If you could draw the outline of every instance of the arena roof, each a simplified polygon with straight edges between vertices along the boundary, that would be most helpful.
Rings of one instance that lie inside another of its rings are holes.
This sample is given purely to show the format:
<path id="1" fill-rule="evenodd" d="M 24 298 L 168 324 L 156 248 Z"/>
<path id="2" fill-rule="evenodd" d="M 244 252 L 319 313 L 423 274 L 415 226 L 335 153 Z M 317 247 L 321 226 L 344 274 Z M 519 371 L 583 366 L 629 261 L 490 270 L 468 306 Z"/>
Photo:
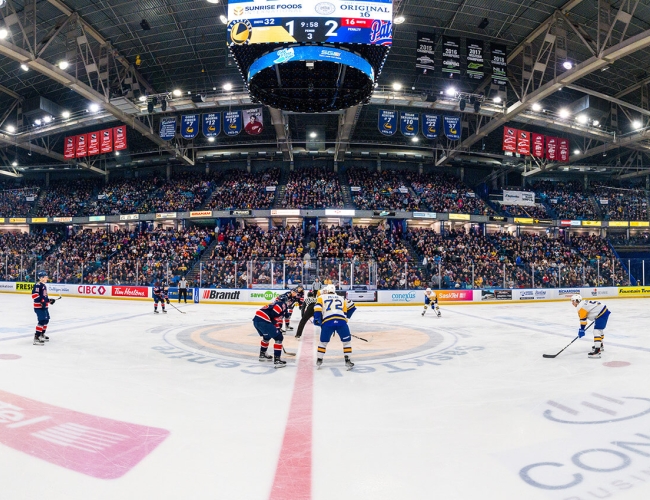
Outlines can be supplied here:
<path id="1" fill-rule="evenodd" d="M 444 166 L 468 157 L 487 157 L 506 168 L 524 168 L 529 176 L 561 166 L 504 156 L 501 151 L 502 125 L 566 137 L 581 154 L 571 156 L 574 167 L 605 167 L 621 175 L 647 175 L 650 161 L 650 0 L 516 0 L 394 0 L 394 15 L 404 16 L 405 22 L 394 25 L 393 45 L 370 103 L 329 115 L 291 114 L 267 108 L 264 112 L 265 130 L 259 137 L 220 137 L 212 144 L 203 139 L 162 141 L 158 135 L 159 110 L 150 116 L 137 94 L 164 95 L 178 88 L 183 94 L 170 100 L 165 115 L 251 107 L 251 102 L 226 44 L 226 27 L 218 18 L 226 13 L 225 0 L 216 4 L 203 0 L 8 0 L 0 10 L 0 23 L 9 33 L 0 43 L 0 158 L 4 171 L 19 173 L 30 168 L 71 168 L 62 156 L 63 137 L 121 123 L 129 125 L 129 159 L 163 155 L 186 164 L 226 152 L 281 151 L 285 160 L 308 150 L 343 161 L 348 154 L 407 155 L 414 160 Z M 508 86 L 492 86 L 489 76 L 481 82 L 462 79 L 454 82 L 458 92 L 486 97 L 479 113 L 462 113 L 463 139 L 457 142 L 420 140 L 417 144 L 398 134 L 387 139 L 377 132 L 377 112 L 381 108 L 420 111 L 431 109 L 459 114 L 459 99 L 442 94 L 450 83 L 441 73 L 441 37 L 445 35 L 476 39 L 508 47 Z M 37 128 L 28 119 L 11 134 L 6 126 L 18 123 L 22 111 L 37 97 L 44 97 L 71 113 L 71 118 Z M 417 31 L 437 34 L 436 71 L 425 75 L 415 67 Z M 559 108 L 585 106 L 584 96 L 589 96 L 588 124 L 558 117 Z M 100 172 L 118 163 L 112 156 L 101 161 L 83 162 L 79 166 Z M 92 101 L 102 106 L 97 113 L 86 111 Z M 200 94 L 206 102 L 193 102 L 191 96 Z M 65 70 L 57 66 L 64 59 L 70 64 Z M 540 103 L 541 111 L 532 111 L 532 103 Z M 497 95 L 505 100 L 499 105 L 492 100 Z M 310 140 L 309 133 L 317 132 L 317 140 Z M 228 82 L 234 86 L 227 91 L 222 87 Z M 140 27 L 144 19 L 150 29 Z M 562 64 L 571 61 L 571 70 Z M 598 113 L 598 126 L 592 123 Z"/>

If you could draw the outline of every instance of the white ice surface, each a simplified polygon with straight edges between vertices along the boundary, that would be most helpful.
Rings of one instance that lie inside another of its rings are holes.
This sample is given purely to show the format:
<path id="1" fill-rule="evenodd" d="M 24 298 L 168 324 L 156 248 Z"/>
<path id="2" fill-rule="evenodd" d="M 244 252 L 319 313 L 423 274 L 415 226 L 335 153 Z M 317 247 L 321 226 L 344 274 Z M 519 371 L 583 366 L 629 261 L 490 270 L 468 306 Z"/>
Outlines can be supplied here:
<path id="1" fill-rule="evenodd" d="M 490 305 L 442 306 L 442 318 L 420 315 L 422 307 L 360 307 L 350 322 L 351 332 L 372 342 L 353 341 L 355 371 L 344 371 L 340 340 L 330 342 L 323 369 L 314 372 L 313 400 L 312 499 L 533 499 L 584 500 L 596 498 L 650 499 L 650 412 L 650 301 L 639 299 L 606 301 L 612 312 L 605 336 L 606 351 L 600 360 L 586 358 L 592 344 L 591 331 L 555 359 L 542 359 L 542 353 L 556 353 L 577 335 L 577 314 L 569 302 Z M 167 430 L 171 434 L 139 463 L 118 479 L 99 479 L 0 444 L 0 498 L 4 499 L 189 499 L 266 500 L 270 495 L 287 421 L 296 375 L 296 358 L 285 357 L 290 366 L 279 371 L 257 361 L 259 340 L 251 321 L 256 307 L 188 304 L 165 315 L 152 313 L 152 303 L 66 298 L 51 307 L 50 342 L 44 348 L 31 345 L 36 318 L 27 295 L 0 294 L 0 391 L 82 413 Z M 11 433 L 0 409 L 0 442 L 5 443 Z M 285 349 L 295 353 L 303 342 L 287 336 Z M 547 463 L 530 469 L 528 483 L 520 472 L 529 465 Z M 291 325 L 297 327 L 300 312 L 296 311 Z M 308 325 L 305 335 L 314 335 L 314 326 Z M 20 359 L 1 359 L 11 353 Z M 606 366 L 615 361 L 626 366 Z"/>

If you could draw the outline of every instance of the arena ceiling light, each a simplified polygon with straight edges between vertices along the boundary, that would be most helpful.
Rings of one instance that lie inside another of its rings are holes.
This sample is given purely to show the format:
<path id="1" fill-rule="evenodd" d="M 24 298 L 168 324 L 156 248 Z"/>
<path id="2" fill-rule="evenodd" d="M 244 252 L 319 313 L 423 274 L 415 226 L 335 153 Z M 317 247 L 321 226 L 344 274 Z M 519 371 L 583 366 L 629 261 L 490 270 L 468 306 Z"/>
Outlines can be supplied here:
<path id="1" fill-rule="evenodd" d="M 219 0 L 207 0 L 208 3 L 213 4 L 218 4 L 219 2 Z"/>
<path id="2" fill-rule="evenodd" d="M 179 89 L 174 89 L 172 93 L 174 95 L 172 96 L 178 97 L 182 96 L 182 91 Z"/>
<path id="3" fill-rule="evenodd" d="M 211 142 L 215 142 L 215 138 L 213 137 L 209 137 L 208 140 L 208 142 L 213 143 Z"/>
<path id="4" fill-rule="evenodd" d="M 231 83 L 227 83 L 223 85 L 223 90 L 227 91 L 228 92 L 232 90 L 233 86 Z"/>
<path id="5" fill-rule="evenodd" d="M 592 125 L 595 126 L 600 126 L 600 122 L 597 120 L 593 120 Z"/>
<path id="6" fill-rule="evenodd" d="M 397 25 L 404 23 L 406 19 L 403 15 L 398 15 L 398 16 L 394 18 L 393 22 L 395 23 L 393 24 L 399 24 Z"/>
<path id="7" fill-rule="evenodd" d="M 20 68 L 24 71 L 26 72 L 29 71 L 29 67 L 25 64 L 24 63 L 20 65 Z"/>
<path id="8" fill-rule="evenodd" d="M 579 115 L 576 117 L 576 121 L 581 124 L 587 124 L 588 120 L 588 117 L 585 115 Z"/>
<path id="9" fill-rule="evenodd" d="M 141 102 L 145 102 L 147 100 L 147 96 L 146 95 L 142 95 L 139 97 L 139 101 Z"/>
<path id="10" fill-rule="evenodd" d="M 37 119 L 34 121 L 34 125 L 37 126 L 38 126 L 42 125 L 42 121 L 41 119 Z"/>
<path id="11" fill-rule="evenodd" d="M 569 110 L 565 108 L 561 108 L 558 112 L 558 116 L 563 119 L 565 119 L 569 118 L 570 114 Z"/>
<path id="12" fill-rule="evenodd" d="M 578 149 L 576 149 L 573 151 L 574 155 L 580 155 L 581 153 L 582 152 Z"/>
<path id="13" fill-rule="evenodd" d="M 226 16 L 222 14 L 222 15 L 219 16 L 220 21 L 224 24 L 228 24 L 228 20 Z"/>
<path id="14" fill-rule="evenodd" d="M 13 168 L 14 167 L 17 167 L 18 166 L 18 162 L 14 160 L 12 163 Z"/>
<path id="15" fill-rule="evenodd" d="M 568 61 L 563 62 L 562 66 L 563 66 L 564 69 L 568 70 L 572 69 L 573 66 L 572 62 L 567 60 Z"/>
<path id="16" fill-rule="evenodd" d="M 89 107 L 90 112 L 95 113 L 99 111 L 100 110 L 100 106 L 99 105 L 95 103 L 91 103 Z"/>
<path id="17" fill-rule="evenodd" d="M 16 129 L 15 128 L 13 125 L 7 125 L 6 130 L 10 133 L 14 133 Z"/>
<path id="18" fill-rule="evenodd" d="M 5 39 L 7 38 L 9 33 L 7 29 L 5 27 L 1 27 L 3 28 L 0 28 L 0 39 Z"/>
<path id="19" fill-rule="evenodd" d="M 311 132 L 309 135 L 310 139 L 311 137 L 312 139 L 317 137 L 317 133 L 315 132 Z"/>
<path id="20" fill-rule="evenodd" d="M 542 110 L 542 106 L 538 103 L 533 103 L 531 109 L 535 112 L 539 112 Z"/>
<path id="21" fill-rule="evenodd" d="M 63 61 L 59 61 L 58 66 L 61 70 L 65 70 L 69 67 L 69 63 L 65 60 L 61 60 Z"/>
<path id="22" fill-rule="evenodd" d="M 455 96 L 457 92 L 455 88 L 456 87 L 450 86 L 452 87 L 447 88 L 445 92 L 447 96 Z"/>
<path id="23" fill-rule="evenodd" d="M 641 120 L 634 120 L 632 123 L 632 127 L 636 130 L 641 129 L 643 126 L 643 124 Z"/>
<path id="24" fill-rule="evenodd" d="M 65 119 L 69 119 L 70 117 L 70 112 L 68 111 L 63 111 L 61 116 Z"/>
<path id="25" fill-rule="evenodd" d="M 43 122 L 47 124 L 51 122 L 52 121 L 52 117 L 48 115 L 47 115 L 43 117 Z"/>
<path id="26" fill-rule="evenodd" d="M 399 82 L 395 82 L 392 84 L 392 88 L 397 91 L 401 90 L 402 88 L 402 84 Z"/>
<path id="27" fill-rule="evenodd" d="M 502 102 L 502 98 L 500 96 L 496 96 L 495 98 L 494 96 L 493 102 L 498 103 L 496 104 L 500 104 Z"/>
<path id="28" fill-rule="evenodd" d="M 419 142 L 419 138 L 416 136 L 412 138 L 412 142 L 416 143 Z"/>

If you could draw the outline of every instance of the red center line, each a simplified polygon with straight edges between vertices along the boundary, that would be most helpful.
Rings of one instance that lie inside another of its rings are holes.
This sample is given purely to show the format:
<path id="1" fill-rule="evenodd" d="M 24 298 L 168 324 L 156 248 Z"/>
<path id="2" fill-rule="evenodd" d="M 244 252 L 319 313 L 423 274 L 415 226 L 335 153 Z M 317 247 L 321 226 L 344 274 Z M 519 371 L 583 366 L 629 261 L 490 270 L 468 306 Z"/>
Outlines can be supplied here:
<path id="1" fill-rule="evenodd" d="M 302 343 L 299 355 L 296 379 L 289 413 L 275 475 L 274 481 L 269 500 L 311 500 L 312 466 L 313 389 L 314 366 L 313 359 L 314 331 L 302 337 Z"/>

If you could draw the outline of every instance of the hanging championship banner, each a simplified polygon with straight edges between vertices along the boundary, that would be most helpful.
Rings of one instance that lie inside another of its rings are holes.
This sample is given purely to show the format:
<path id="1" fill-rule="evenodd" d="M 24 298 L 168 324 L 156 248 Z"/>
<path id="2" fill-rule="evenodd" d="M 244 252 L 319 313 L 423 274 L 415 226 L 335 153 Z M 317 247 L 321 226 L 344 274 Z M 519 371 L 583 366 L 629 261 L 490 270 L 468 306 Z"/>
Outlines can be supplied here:
<path id="1" fill-rule="evenodd" d="M 417 31 L 416 61 L 416 68 L 419 69 L 422 74 L 426 74 L 429 72 L 433 72 L 435 68 L 435 34 Z"/>
<path id="2" fill-rule="evenodd" d="M 436 139 L 439 134 L 439 125 L 440 117 L 437 115 L 423 114 L 423 134 L 426 138 L 431 139 Z"/>
<path id="3" fill-rule="evenodd" d="M 502 86 L 507 84 L 507 63 L 506 46 L 492 43 L 491 48 L 492 81 L 496 85 Z"/>
<path id="4" fill-rule="evenodd" d="M 100 132 L 100 152 L 103 154 L 109 153 L 113 151 L 113 144 L 112 135 L 113 137 L 112 129 L 107 129 Z"/>
<path id="5" fill-rule="evenodd" d="M 123 126 L 113 127 L 113 143 L 115 151 L 119 151 L 127 149 L 127 139 L 126 126 L 122 125 Z"/>
<path id="6" fill-rule="evenodd" d="M 391 136 L 395 134 L 397 129 L 397 111 L 385 110 L 379 110 L 378 117 L 378 129 L 382 135 Z"/>
<path id="7" fill-rule="evenodd" d="M 403 135 L 407 137 L 413 137 L 417 135 L 419 131 L 419 114 L 406 112 L 400 112 L 400 128 Z"/>
<path id="8" fill-rule="evenodd" d="M 76 155 L 76 151 L 75 136 L 71 137 L 65 137 L 64 155 L 64 159 L 68 160 L 70 159 L 74 159 Z"/>
<path id="9" fill-rule="evenodd" d="M 82 134 L 84 135 L 80 135 L 76 136 L 76 158 L 88 156 L 87 155 L 87 134 Z"/>
<path id="10" fill-rule="evenodd" d="M 242 127 L 242 115 L 241 111 L 227 111 L 229 112 L 224 112 L 223 117 L 224 122 L 223 125 L 225 135 L 230 136 L 234 136 L 238 135 L 241 131 Z"/>
<path id="11" fill-rule="evenodd" d="M 504 127 L 503 142 L 503 146 L 502 148 L 504 152 L 508 152 L 515 153 L 517 150 L 517 130 L 513 128 L 509 127 Z"/>
<path id="12" fill-rule="evenodd" d="M 517 153 L 523 156 L 530 156 L 530 133 L 526 131 L 518 130 L 517 137 Z"/>
<path id="13" fill-rule="evenodd" d="M 168 117 L 166 118 L 161 118 L 159 136 L 160 134 L 161 139 L 168 141 L 174 138 L 176 131 L 176 117 Z"/>
<path id="14" fill-rule="evenodd" d="M 469 79 L 482 80 L 484 77 L 484 42 L 479 40 L 467 39 L 466 41 L 467 55 L 467 76 Z"/>
<path id="15" fill-rule="evenodd" d="M 557 149 L 558 145 L 558 138 L 546 136 L 546 158 L 549 160 L 554 161 L 558 159 L 558 153 Z"/>
<path id="16" fill-rule="evenodd" d="M 219 135 L 221 128 L 221 113 L 219 112 L 217 113 L 210 113 L 202 115 L 202 129 L 203 135 L 207 138 L 212 137 L 216 137 Z"/>
<path id="17" fill-rule="evenodd" d="M 545 136 L 541 134 L 537 134 L 533 133 L 532 136 L 532 156 L 539 158 L 545 158 Z"/>
<path id="18" fill-rule="evenodd" d="M 451 78 L 458 78 L 460 74 L 460 37 L 451 37 L 443 36 L 443 46 L 442 69 L 443 74 Z"/>
<path id="19" fill-rule="evenodd" d="M 446 137 L 451 140 L 459 140 L 461 137 L 460 121 L 460 117 L 456 116 L 443 116 L 444 130 Z"/>
<path id="20" fill-rule="evenodd" d="M 558 160 L 563 163 L 569 163 L 569 139 L 558 139 Z"/>
<path id="21" fill-rule="evenodd" d="M 198 135 L 199 123 L 199 114 L 194 114 L 192 115 L 182 115 L 181 118 L 181 128 L 180 126 L 181 136 L 185 139 L 194 139 Z"/>
<path id="22" fill-rule="evenodd" d="M 262 133 L 264 129 L 263 123 L 263 119 L 262 108 L 256 108 L 242 111 L 243 116 L 244 130 L 247 134 L 252 135 L 258 135 Z"/>
<path id="23" fill-rule="evenodd" d="M 100 132 L 94 132 L 87 134 L 88 138 L 88 156 L 96 155 L 100 154 L 100 149 L 99 138 Z"/>

